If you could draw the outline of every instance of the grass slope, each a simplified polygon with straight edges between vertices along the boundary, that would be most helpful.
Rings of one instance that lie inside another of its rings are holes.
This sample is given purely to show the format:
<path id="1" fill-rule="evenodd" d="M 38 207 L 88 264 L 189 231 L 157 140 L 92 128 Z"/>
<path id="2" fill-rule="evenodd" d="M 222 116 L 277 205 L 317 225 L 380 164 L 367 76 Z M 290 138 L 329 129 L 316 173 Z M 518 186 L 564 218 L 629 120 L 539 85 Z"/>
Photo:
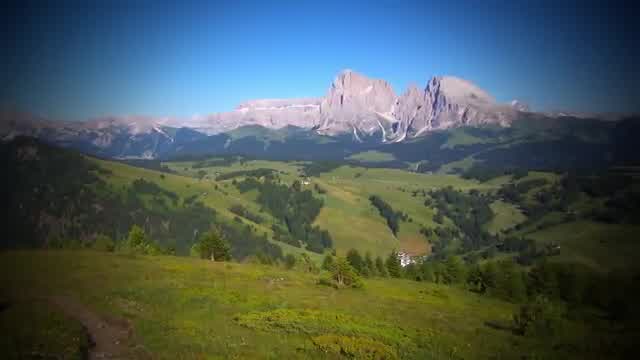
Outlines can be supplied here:
<path id="1" fill-rule="evenodd" d="M 110 170 L 110 174 L 101 175 L 106 182 L 112 186 L 114 191 L 118 191 L 123 185 L 131 183 L 135 180 L 141 178 L 155 183 L 162 188 L 175 193 L 183 199 L 194 196 L 205 205 L 216 210 L 221 215 L 231 221 L 237 216 L 228 209 L 231 205 L 239 204 L 265 218 L 271 220 L 261 224 L 253 224 L 259 233 L 267 233 L 271 239 L 272 232 L 270 225 L 274 220 L 265 212 L 260 212 L 260 208 L 254 201 L 256 196 L 255 192 L 249 192 L 241 195 L 236 188 L 230 184 L 232 180 L 218 182 L 211 178 L 199 179 L 178 174 L 168 174 L 142 168 L 134 167 L 122 163 L 91 159 L 94 161 L 98 162 L 100 166 Z M 321 260 L 319 255 L 284 243 L 273 241 L 287 253 L 299 254 L 304 252 L 317 261 Z M 274 163 L 283 166 L 287 163 Z M 250 221 L 243 218 L 244 223 Z M 257 168 L 262 164 L 256 164 Z"/>
<path id="2" fill-rule="evenodd" d="M 391 161 L 397 159 L 391 154 L 373 150 L 362 152 L 349 156 L 348 159 L 366 162 L 380 162 Z"/>
<path id="3" fill-rule="evenodd" d="M 490 204 L 491 209 L 495 215 L 493 219 L 487 225 L 487 231 L 493 234 L 497 234 L 502 230 L 511 229 L 516 225 L 525 221 L 526 217 L 517 207 L 512 204 L 499 200 L 498 200 Z"/>
<path id="4" fill-rule="evenodd" d="M 550 258 L 556 261 L 582 263 L 597 271 L 626 270 L 632 269 L 639 270 L 640 266 L 634 257 L 629 255 L 640 253 L 640 244 L 636 235 L 640 233 L 640 226 L 636 225 L 608 224 L 585 221 L 577 221 L 550 227 L 542 230 L 527 234 L 527 237 L 534 239 L 542 243 L 554 243 L 562 246 L 560 255 Z"/>
<path id="5" fill-rule="evenodd" d="M 451 185 L 460 189 L 476 188 L 483 189 L 489 188 L 474 181 L 467 181 L 456 176 L 446 175 L 428 175 L 393 169 L 371 169 L 349 166 L 343 166 L 314 179 L 327 190 L 325 206 L 316 222 L 320 226 L 329 230 L 334 239 L 337 250 L 343 252 L 351 248 L 372 252 L 373 255 L 386 255 L 393 249 L 406 251 L 416 255 L 427 254 L 430 249 L 426 239 L 419 233 L 421 226 L 433 226 L 434 210 L 424 206 L 424 198 L 411 196 L 413 190 L 427 190 Z M 385 221 L 367 199 L 372 195 L 377 195 L 387 202 L 397 211 L 403 211 L 411 218 L 412 222 L 402 222 L 396 239 L 388 228 Z"/>
<path id="6" fill-rule="evenodd" d="M 408 252 L 415 255 L 429 254 L 430 246 L 419 230 L 423 226 L 434 227 L 433 219 L 434 211 L 423 205 L 425 198 L 412 196 L 412 190 L 428 190 L 451 186 L 463 190 L 478 189 L 482 191 L 495 190 L 508 179 L 483 184 L 473 180 L 465 180 L 456 175 L 436 174 L 422 174 L 396 169 L 383 169 L 348 166 L 342 166 L 333 170 L 311 178 L 310 188 L 317 185 L 326 190 L 326 194 L 315 194 L 322 197 L 325 203 L 314 224 L 331 232 L 337 252 L 342 253 L 353 247 L 363 252 L 369 251 L 375 256 L 385 256 L 394 249 Z M 193 162 L 171 162 L 165 163 L 168 167 L 188 177 L 197 177 L 199 171 L 204 171 L 204 178 L 200 181 L 189 179 L 193 187 L 199 188 L 206 184 L 209 191 L 214 183 L 225 189 L 222 195 L 214 193 L 216 201 L 203 201 L 224 213 L 228 205 L 234 202 L 240 203 L 255 212 L 259 211 L 254 202 L 255 194 L 250 192 L 241 195 L 231 184 L 232 179 L 221 181 L 213 180 L 219 175 L 236 171 L 267 168 L 276 170 L 283 181 L 287 183 L 300 179 L 299 174 L 302 164 L 298 162 L 286 162 L 254 160 L 243 162 L 236 162 L 228 166 L 216 166 L 192 169 Z M 372 195 L 377 195 L 389 203 L 396 210 L 406 212 L 412 220 L 402 223 L 397 238 L 388 228 L 385 221 L 367 199 Z M 266 220 L 261 229 L 271 234 L 270 226 L 274 220 L 267 215 Z M 366 153 L 369 161 L 372 153 Z"/>
<path id="7" fill-rule="evenodd" d="M 102 316 L 124 318 L 133 325 L 132 343 L 138 343 L 138 349 L 159 359 L 224 358 L 285 358 L 290 359 L 337 358 L 341 355 L 318 350 L 332 348 L 325 342 L 334 339 L 370 348 L 375 347 L 401 358 L 452 359 L 519 358 L 525 356 L 580 358 L 585 354 L 562 348 L 551 351 L 542 343 L 485 325 L 489 323 L 509 323 L 514 305 L 472 294 L 465 290 L 405 280 L 367 280 L 364 289 L 339 290 L 314 284 L 319 276 L 251 264 L 217 263 L 180 257 L 142 257 L 84 251 L 25 251 L 0 254 L 0 284 L 5 296 L 15 304 L 30 299 L 61 294 L 72 297 Z M 571 334 L 579 339 L 583 334 L 578 326 Z"/>

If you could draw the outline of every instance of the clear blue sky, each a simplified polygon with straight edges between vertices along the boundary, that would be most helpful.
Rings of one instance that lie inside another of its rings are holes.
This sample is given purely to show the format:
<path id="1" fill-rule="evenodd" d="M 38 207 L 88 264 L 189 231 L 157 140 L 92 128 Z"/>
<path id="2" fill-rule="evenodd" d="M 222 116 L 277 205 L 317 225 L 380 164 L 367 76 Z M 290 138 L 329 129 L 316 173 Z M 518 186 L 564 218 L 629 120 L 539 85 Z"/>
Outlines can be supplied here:
<path id="1" fill-rule="evenodd" d="M 180 2 L 104 1 L 92 3 L 19 4 L 3 14 L 3 49 L 11 50 L 2 55 L 0 102 L 50 117 L 76 120 L 105 115 L 185 116 L 231 110 L 244 99 L 323 96 L 335 75 L 344 67 L 389 81 L 399 95 L 411 82 L 423 87 L 432 75 L 453 75 L 469 79 L 492 93 L 499 100 L 521 99 L 537 110 L 566 109 L 580 111 L 638 111 L 638 64 L 633 34 L 639 29 L 624 9 L 609 2 L 593 5 L 587 2 L 537 1 L 369 1 L 274 1 Z"/>

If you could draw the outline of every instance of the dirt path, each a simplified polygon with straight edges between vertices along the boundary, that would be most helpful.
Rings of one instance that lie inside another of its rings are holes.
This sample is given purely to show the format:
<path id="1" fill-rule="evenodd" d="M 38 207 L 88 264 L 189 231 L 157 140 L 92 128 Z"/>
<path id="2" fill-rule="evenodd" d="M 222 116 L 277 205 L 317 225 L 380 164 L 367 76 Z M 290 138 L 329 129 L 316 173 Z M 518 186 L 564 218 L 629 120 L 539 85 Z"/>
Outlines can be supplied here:
<path id="1" fill-rule="evenodd" d="M 68 316 L 80 322 L 86 328 L 93 346 L 89 349 L 89 359 L 124 359 L 131 358 L 128 344 L 131 333 L 131 327 L 125 320 L 109 319 L 102 318 L 77 301 L 70 297 L 66 296 L 57 296 L 48 298 L 51 302 L 58 307 Z"/>

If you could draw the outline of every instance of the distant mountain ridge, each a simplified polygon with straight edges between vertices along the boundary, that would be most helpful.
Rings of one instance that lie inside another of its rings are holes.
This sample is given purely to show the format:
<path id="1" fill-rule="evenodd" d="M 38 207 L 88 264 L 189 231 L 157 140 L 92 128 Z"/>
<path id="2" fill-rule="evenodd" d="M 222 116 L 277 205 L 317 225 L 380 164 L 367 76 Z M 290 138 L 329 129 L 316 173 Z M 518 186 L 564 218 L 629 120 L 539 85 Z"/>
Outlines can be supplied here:
<path id="1" fill-rule="evenodd" d="M 260 99 L 243 102 L 233 111 L 183 119 L 137 116 L 105 117 L 81 122 L 56 121 L 20 112 L 0 112 L 0 138 L 9 139 L 21 135 L 32 136 L 54 144 L 75 148 L 94 155 L 115 158 L 155 158 L 196 148 L 205 153 L 207 144 L 216 144 L 209 150 L 213 153 L 228 148 L 233 135 L 221 137 L 217 135 L 230 134 L 239 129 L 256 126 L 285 134 L 292 133 L 283 129 L 298 129 L 293 132 L 297 139 L 321 136 L 340 139 L 341 144 L 348 137 L 355 143 L 400 143 L 429 134 L 434 131 L 469 126 L 495 125 L 508 128 L 518 118 L 531 115 L 541 118 L 557 118 L 566 114 L 530 113 L 527 105 L 516 100 L 508 104 L 499 103 L 487 92 L 469 81 L 451 76 L 439 76 L 431 78 L 423 89 L 412 85 L 398 97 L 388 82 L 380 79 L 372 79 L 351 70 L 344 70 L 336 76 L 325 96 L 317 98 L 275 99 Z"/>
<path id="2" fill-rule="evenodd" d="M 398 142 L 415 137 L 430 131 L 455 127 L 496 123 L 506 127 L 516 118 L 519 112 L 526 109 L 518 102 L 513 102 L 514 106 L 498 103 L 485 91 L 468 81 L 454 77 L 433 77 L 427 84 L 425 88 L 420 90 L 414 86 L 398 97 L 389 83 L 380 79 L 372 79 L 351 70 L 344 70 L 335 78 L 325 96 L 321 98 L 291 99 L 265 99 L 248 101 L 238 106 L 234 111 L 215 114 L 200 120 L 197 125 L 200 130 L 210 134 L 223 133 L 246 125 L 257 125 L 274 129 L 292 126 L 310 129 L 322 135 L 333 136 L 343 134 L 352 134 L 354 141 L 362 141 L 364 137 L 377 135 L 381 142 Z"/>

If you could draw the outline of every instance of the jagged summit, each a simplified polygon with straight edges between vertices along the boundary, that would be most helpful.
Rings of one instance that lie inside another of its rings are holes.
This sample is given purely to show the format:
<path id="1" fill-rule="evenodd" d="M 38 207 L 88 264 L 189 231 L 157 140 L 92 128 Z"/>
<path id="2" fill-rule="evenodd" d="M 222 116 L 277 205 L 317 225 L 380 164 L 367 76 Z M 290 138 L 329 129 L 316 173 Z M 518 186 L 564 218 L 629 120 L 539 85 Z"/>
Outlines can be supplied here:
<path id="1" fill-rule="evenodd" d="M 333 82 L 320 107 L 320 125 L 317 132 L 330 135 L 353 131 L 355 140 L 359 140 L 362 134 L 370 135 L 378 130 L 380 125 L 376 113 L 389 113 L 396 97 L 392 87 L 386 81 L 379 79 L 372 79 L 353 71 L 349 70 L 340 73 Z"/>
<path id="2" fill-rule="evenodd" d="M 525 112 L 529 112 L 530 110 L 529 105 L 525 103 L 518 100 L 512 100 L 510 104 L 512 108 L 513 108 L 517 110 Z"/>
<path id="3" fill-rule="evenodd" d="M 291 126 L 330 136 L 350 134 L 355 141 L 399 142 L 426 134 L 434 130 L 463 126 L 476 126 L 484 124 L 496 124 L 508 127 L 521 111 L 528 111 L 526 105 L 516 101 L 509 104 L 500 104 L 487 92 L 470 81 L 452 76 L 434 76 L 423 87 L 412 85 L 398 96 L 388 81 L 368 77 L 349 68 L 337 74 L 324 96 L 315 98 L 273 99 L 259 99 L 246 101 L 240 104 L 232 111 L 183 119 L 134 116 L 106 117 L 95 119 L 82 123 L 60 122 L 30 117 L 24 121 L 2 121 L 0 128 L 3 137 L 22 134 L 45 137 L 53 141 L 75 142 L 79 139 L 92 146 L 107 147 L 126 137 L 151 144 L 146 148 L 156 148 L 158 141 L 171 143 L 175 141 L 172 131 L 166 132 L 164 127 L 185 128 L 191 131 L 187 136 L 193 136 L 197 133 L 210 135 L 228 132 L 246 126 L 259 126 L 270 129 L 280 129 Z M 8 115 L 9 119 L 25 118 Z"/>
<path id="4" fill-rule="evenodd" d="M 492 104 L 496 102 L 494 98 L 481 88 L 469 81 L 459 78 L 451 76 L 440 76 L 431 78 L 427 86 L 428 87 L 437 88 L 446 96 L 450 99 L 459 103 L 476 104 Z"/>

